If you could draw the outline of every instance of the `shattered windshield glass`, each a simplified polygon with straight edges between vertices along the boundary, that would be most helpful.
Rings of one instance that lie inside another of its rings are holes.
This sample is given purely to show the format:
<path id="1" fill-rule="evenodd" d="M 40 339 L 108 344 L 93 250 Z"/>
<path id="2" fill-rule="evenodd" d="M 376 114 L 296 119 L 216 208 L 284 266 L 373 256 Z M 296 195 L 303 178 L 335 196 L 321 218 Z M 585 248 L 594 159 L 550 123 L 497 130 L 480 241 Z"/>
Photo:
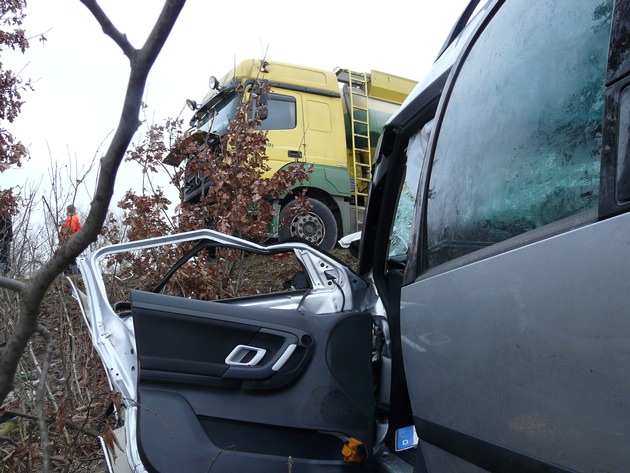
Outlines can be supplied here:
<path id="1" fill-rule="evenodd" d="M 406 172 L 398 203 L 390 240 L 389 259 L 405 259 L 412 230 L 413 216 L 415 203 L 422 164 L 428 150 L 428 144 L 433 126 L 433 120 L 431 120 L 417 133 L 409 140 L 407 151 L 407 157 Z"/>
<path id="2" fill-rule="evenodd" d="M 498 19 L 482 33 L 458 74 L 457 82 L 449 96 L 449 104 L 443 116 L 432 163 L 426 214 L 427 267 L 433 267 L 548 225 L 559 223 L 570 228 L 596 219 L 599 197 L 607 57 L 613 1 L 604 0 L 596 2 L 566 2 L 568 15 L 554 2 L 545 2 L 545 8 L 533 12 L 527 2 L 507 2 Z"/>

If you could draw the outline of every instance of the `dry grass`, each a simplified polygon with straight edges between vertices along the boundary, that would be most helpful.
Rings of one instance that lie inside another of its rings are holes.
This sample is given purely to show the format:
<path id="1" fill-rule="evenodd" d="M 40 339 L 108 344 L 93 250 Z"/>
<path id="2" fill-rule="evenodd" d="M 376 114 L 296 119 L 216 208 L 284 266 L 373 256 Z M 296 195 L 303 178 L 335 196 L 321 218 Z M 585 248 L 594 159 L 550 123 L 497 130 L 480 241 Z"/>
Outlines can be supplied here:
<path id="1" fill-rule="evenodd" d="M 59 277 L 48 293 L 43 303 L 40 322 L 50 335 L 49 341 L 44 337 L 45 331 L 35 335 L 20 363 L 14 389 L 3 406 L 4 419 L 12 418 L 18 422 L 0 438 L 0 473 L 43 471 L 43 448 L 49 448 L 51 463 L 51 471 L 84 473 L 102 471 L 102 456 L 97 436 L 109 433 L 111 421 L 105 417 L 107 410 L 115 396 L 110 390 L 101 362 L 93 348 L 77 304 L 71 296 L 70 287 L 63 277 Z M 18 301 L 15 294 L 0 290 L 0 314 L 5 322 L 0 339 L 5 341 L 12 328 L 18 308 Z M 38 393 L 43 400 L 43 412 L 47 426 L 46 435 L 43 439 L 38 419 Z M 42 371 L 48 370 L 45 383 L 41 383 Z M 49 348 L 52 355 L 48 362 L 46 354 Z"/>

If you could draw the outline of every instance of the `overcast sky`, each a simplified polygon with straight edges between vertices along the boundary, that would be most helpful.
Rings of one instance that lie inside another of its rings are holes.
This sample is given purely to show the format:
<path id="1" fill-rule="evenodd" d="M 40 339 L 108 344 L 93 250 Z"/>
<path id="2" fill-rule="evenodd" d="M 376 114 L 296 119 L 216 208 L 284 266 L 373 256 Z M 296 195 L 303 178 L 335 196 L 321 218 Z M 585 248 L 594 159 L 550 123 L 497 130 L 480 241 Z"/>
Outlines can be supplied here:
<path id="1" fill-rule="evenodd" d="M 185 98 L 200 100 L 207 91 L 209 75 L 221 76 L 240 60 L 266 56 L 270 60 L 312 66 L 331 70 L 338 66 L 363 71 L 374 69 L 418 80 L 426 73 L 448 33 L 469 0 L 391 0 L 385 3 L 323 0 L 308 2 L 277 0 L 270 2 L 213 2 L 209 0 L 188 0 L 167 42 L 150 75 L 145 94 L 150 114 L 157 121 L 181 114 L 188 121 L 190 113 L 184 106 Z M 48 41 L 43 44 L 33 40 L 26 55 L 4 55 L 2 60 L 15 69 L 24 68 L 22 75 L 35 80 L 35 91 L 27 93 L 21 115 L 10 129 L 29 147 L 32 158 L 22 169 L 0 174 L 0 186 L 14 185 L 25 180 L 36 181 L 43 175 L 46 184 L 51 159 L 63 164 L 71 160 L 81 166 L 104 153 L 110 136 L 118 121 L 129 71 L 128 61 L 112 40 L 105 36 L 80 0 L 28 0 L 25 27 L 29 36 L 44 32 Z M 120 31 L 125 33 L 135 47 L 141 48 L 163 4 L 161 0 L 99 0 L 100 4 Z M 127 164 L 121 168 L 114 201 L 141 179 L 137 170 Z M 77 203 L 84 214 L 89 208 L 89 197 L 82 195 Z"/>

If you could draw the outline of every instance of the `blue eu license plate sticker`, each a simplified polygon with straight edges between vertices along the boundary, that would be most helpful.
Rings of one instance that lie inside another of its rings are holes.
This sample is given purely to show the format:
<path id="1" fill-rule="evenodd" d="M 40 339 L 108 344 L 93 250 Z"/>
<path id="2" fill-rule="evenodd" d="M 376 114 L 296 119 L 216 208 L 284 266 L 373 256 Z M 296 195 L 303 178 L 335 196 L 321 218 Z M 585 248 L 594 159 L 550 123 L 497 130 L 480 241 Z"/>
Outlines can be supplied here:
<path id="1" fill-rule="evenodd" d="M 418 437 L 415 430 L 415 426 L 410 426 L 406 427 L 400 428 L 396 431 L 396 451 L 400 451 L 415 447 L 418 443 Z"/>

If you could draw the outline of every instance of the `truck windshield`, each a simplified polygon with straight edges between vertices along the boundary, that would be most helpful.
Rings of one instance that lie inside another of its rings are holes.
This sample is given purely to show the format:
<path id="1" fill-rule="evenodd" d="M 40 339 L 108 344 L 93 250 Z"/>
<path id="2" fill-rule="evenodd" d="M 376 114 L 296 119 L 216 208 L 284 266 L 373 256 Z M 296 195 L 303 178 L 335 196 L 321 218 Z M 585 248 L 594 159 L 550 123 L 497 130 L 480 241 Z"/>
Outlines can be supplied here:
<path id="1" fill-rule="evenodd" d="M 230 90 L 222 99 L 200 116 L 196 126 L 200 131 L 211 132 L 222 136 L 227 133 L 227 128 L 230 120 L 233 119 L 240 103 L 240 97 L 235 90 Z"/>

